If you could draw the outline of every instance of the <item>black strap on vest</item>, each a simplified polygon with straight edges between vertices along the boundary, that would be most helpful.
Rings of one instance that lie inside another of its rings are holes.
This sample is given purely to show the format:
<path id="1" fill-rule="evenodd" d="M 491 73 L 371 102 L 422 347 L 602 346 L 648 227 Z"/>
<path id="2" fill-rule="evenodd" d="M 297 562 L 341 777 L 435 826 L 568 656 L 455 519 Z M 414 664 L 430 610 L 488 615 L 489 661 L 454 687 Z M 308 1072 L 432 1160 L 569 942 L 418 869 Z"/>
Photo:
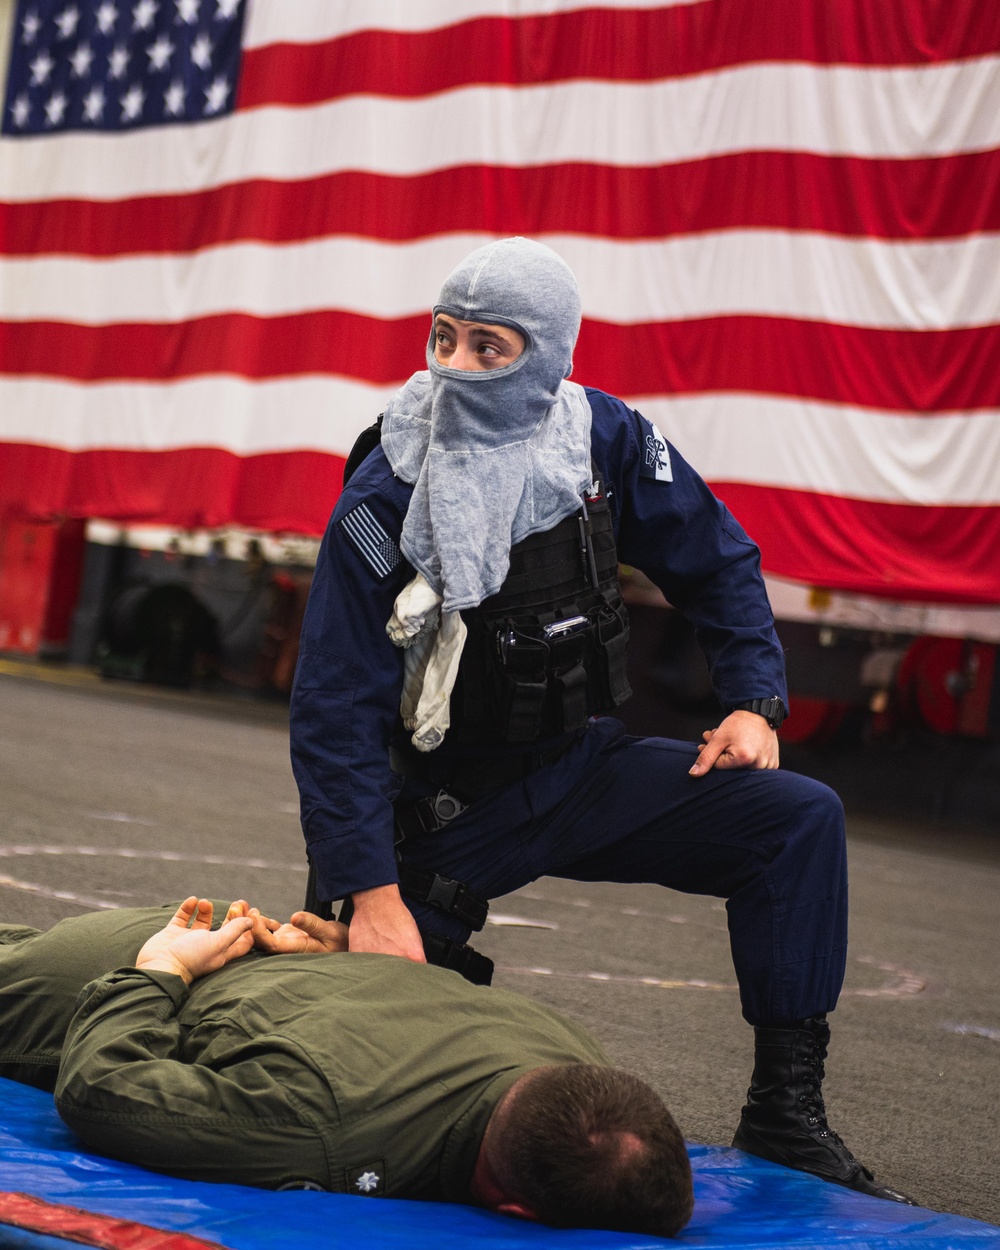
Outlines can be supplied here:
<path id="1" fill-rule="evenodd" d="M 421 935 L 428 963 L 447 968 L 456 971 L 472 984 L 487 986 L 491 984 L 495 966 L 493 961 L 465 944 L 455 942 L 436 934 L 427 933 L 422 931 Z"/>
<path id="2" fill-rule="evenodd" d="M 380 444 L 381 436 L 381 429 L 385 413 L 379 415 L 374 423 L 361 432 L 357 438 L 345 463 L 343 479 L 343 485 L 347 484 L 351 477 L 371 452 Z"/>
<path id="3" fill-rule="evenodd" d="M 398 869 L 400 890 L 404 897 L 428 904 L 447 914 L 452 915 L 475 930 L 481 930 L 486 920 L 489 908 L 488 902 L 475 895 L 465 884 L 430 871 L 403 864 L 399 864 Z"/>

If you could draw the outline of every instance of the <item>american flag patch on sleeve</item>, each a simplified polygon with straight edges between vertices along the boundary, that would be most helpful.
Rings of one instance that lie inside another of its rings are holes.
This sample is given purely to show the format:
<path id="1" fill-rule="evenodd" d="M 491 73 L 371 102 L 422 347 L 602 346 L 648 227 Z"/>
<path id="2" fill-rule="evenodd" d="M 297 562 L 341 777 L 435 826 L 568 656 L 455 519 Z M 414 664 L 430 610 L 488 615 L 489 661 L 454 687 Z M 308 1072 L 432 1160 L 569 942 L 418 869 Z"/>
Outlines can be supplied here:
<path id="1" fill-rule="evenodd" d="M 401 563 L 402 557 L 397 543 L 375 516 L 367 504 L 362 503 L 346 514 L 339 522 L 342 531 L 380 579 L 385 578 Z"/>

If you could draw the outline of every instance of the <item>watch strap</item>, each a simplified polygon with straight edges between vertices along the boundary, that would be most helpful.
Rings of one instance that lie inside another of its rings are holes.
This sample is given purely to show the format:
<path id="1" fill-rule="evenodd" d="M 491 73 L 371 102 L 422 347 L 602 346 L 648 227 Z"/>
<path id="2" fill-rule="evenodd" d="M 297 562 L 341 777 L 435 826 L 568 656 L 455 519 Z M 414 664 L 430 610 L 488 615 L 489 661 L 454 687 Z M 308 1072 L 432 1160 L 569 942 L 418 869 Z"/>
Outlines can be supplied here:
<path id="1" fill-rule="evenodd" d="M 777 730 L 781 725 L 787 714 L 783 700 L 778 695 L 767 698 L 759 698 L 735 704 L 731 707 L 730 711 L 743 710 L 752 712 L 762 716 L 767 722 L 771 728 Z"/>

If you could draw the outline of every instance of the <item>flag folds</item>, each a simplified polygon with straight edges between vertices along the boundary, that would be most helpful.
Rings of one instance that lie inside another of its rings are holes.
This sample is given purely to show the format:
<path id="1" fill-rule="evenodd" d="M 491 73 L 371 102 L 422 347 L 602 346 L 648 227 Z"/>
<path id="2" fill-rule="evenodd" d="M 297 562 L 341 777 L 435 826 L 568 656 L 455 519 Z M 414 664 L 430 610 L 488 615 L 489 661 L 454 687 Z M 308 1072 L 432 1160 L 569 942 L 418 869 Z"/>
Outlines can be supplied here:
<path id="1" fill-rule="evenodd" d="M 472 247 L 509 232 L 539 236 L 567 259 L 580 280 L 585 312 L 573 378 L 614 392 L 640 408 L 705 476 L 760 543 L 767 571 L 812 584 L 895 597 L 1000 603 L 1000 7 L 973 0 L 773 0 L 758 6 L 738 0 L 610 1 L 584 8 L 565 0 L 245 0 L 163 0 L 18 0 L 0 141 L 0 509 L 29 516 L 82 515 L 192 526 L 230 523 L 316 534 L 325 525 L 353 439 L 422 359 L 429 310 L 443 276 Z"/>

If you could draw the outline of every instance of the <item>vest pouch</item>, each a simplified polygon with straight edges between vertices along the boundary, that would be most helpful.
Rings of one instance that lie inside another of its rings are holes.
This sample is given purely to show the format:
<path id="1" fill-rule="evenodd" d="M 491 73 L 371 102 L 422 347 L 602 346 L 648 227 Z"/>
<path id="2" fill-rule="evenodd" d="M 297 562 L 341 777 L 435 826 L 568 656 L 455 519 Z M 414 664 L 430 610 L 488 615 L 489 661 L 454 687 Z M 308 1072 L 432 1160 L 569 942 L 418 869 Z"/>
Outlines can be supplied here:
<path id="1" fill-rule="evenodd" d="M 619 601 L 616 607 L 606 603 L 600 607 L 595 629 L 595 665 L 600 684 L 603 688 L 599 694 L 608 710 L 618 706 L 631 696 L 632 691 L 628 681 L 626 656 L 630 629 L 625 605 Z"/>
<path id="2" fill-rule="evenodd" d="M 549 648 L 545 643 L 530 637 L 512 628 L 501 631 L 498 641 L 502 662 L 500 689 L 499 723 L 506 726 L 505 740 L 509 742 L 529 742 L 538 739 L 542 713 L 548 686 L 546 672 Z"/>
<path id="3" fill-rule="evenodd" d="M 572 632 L 549 639 L 548 667 L 554 702 L 561 711 L 561 730 L 565 732 L 585 726 L 589 717 L 588 678 L 585 660 L 593 648 L 594 626 L 588 623 Z"/>
<path id="4" fill-rule="evenodd" d="M 589 718 L 588 711 L 588 692 L 587 671 L 581 662 L 561 675 L 553 677 L 552 685 L 558 693 L 558 698 L 562 708 L 562 728 L 565 732 L 585 726 Z"/>

